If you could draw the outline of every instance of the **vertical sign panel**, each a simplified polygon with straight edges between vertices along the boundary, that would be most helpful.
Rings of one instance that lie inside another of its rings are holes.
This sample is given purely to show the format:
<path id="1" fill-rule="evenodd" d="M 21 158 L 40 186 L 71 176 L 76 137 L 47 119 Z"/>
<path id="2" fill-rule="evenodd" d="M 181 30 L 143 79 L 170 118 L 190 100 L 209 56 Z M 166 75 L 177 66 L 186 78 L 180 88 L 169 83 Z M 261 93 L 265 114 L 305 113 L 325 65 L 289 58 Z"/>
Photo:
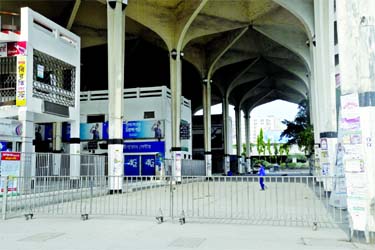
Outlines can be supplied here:
<path id="1" fill-rule="evenodd" d="M 16 106 L 25 106 L 26 104 L 26 57 L 24 56 L 17 56 L 17 75 L 16 94 Z"/>

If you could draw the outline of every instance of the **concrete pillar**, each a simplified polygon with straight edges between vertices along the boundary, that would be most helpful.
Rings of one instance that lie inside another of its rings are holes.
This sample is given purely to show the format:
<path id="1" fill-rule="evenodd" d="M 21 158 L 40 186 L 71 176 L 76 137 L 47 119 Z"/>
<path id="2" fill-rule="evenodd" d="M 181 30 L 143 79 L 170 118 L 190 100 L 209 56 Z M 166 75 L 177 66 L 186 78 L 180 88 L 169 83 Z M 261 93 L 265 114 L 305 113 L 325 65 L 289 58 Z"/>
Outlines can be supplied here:
<path id="1" fill-rule="evenodd" d="M 237 171 L 240 175 L 241 174 L 243 173 L 242 168 L 242 163 L 241 150 L 242 146 L 241 139 L 241 110 L 239 107 L 235 107 L 235 115 L 236 133 L 236 144 L 237 162 Z"/>
<path id="2" fill-rule="evenodd" d="M 250 112 L 249 110 L 245 110 L 245 116 L 244 114 L 245 124 L 245 131 L 246 149 L 246 172 L 249 173 L 251 172 L 251 154 L 250 134 Z"/>
<path id="3" fill-rule="evenodd" d="M 108 44 L 108 71 L 109 117 L 109 125 L 108 132 L 109 136 L 108 145 L 108 175 L 111 176 L 109 183 L 110 193 L 118 192 L 122 192 L 122 183 L 124 171 L 123 140 L 123 99 L 124 77 L 125 40 L 125 9 L 127 5 L 127 1 L 115 0 L 108 0 L 107 9 Z"/>
<path id="4" fill-rule="evenodd" d="M 22 127 L 21 142 L 22 140 L 21 148 L 22 156 L 20 170 L 20 176 L 28 178 L 28 177 L 35 176 L 36 169 L 35 162 L 35 148 L 33 144 L 33 140 L 35 136 L 34 123 L 34 113 L 26 110 L 23 106 L 19 111 L 18 116 L 19 121 L 22 123 Z M 29 182 L 25 182 L 25 190 L 30 188 Z"/>
<path id="5" fill-rule="evenodd" d="M 335 171 L 335 164 L 336 160 L 335 153 L 337 141 L 337 129 L 336 106 L 336 95 L 334 49 L 334 10 L 333 1 L 319 0 L 314 2 L 315 13 L 316 43 L 309 46 L 316 46 L 314 50 L 314 62 L 315 80 L 317 91 L 316 98 L 319 116 L 319 122 L 318 127 L 320 138 L 320 161 L 321 173 L 326 176 L 333 176 Z M 324 182 L 325 191 L 332 191 L 333 185 L 332 181 Z"/>
<path id="6" fill-rule="evenodd" d="M 336 1 L 337 8 L 338 39 L 340 62 L 341 94 L 341 117 L 339 125 L 341 133 L 339 138 L 343 148 L 343 164 L 348 195 L 347 199 L 350 227 L 352 231 L 365 231 L 366 241 L 370 242 L 370 232 L 375 232 L 375 162 L 375 67 L 375 2 L 371 0 L 348 0 L 346 1 Z"/>
<path id="7" fill-rule="evenodd" d="M 80 124 L 79 120 L 77 121 L 72 121 L 70 124 L 71 131 L 70 132 L 70 145 L 69 149 L 70 157 L 70 178 L 73 180 L 78 180 L 80 175 Z"/>
<path id="8" fill-rule="evenodd" d="M 181 111 L 181 97 L 182 93 L 181 86 L 181 72 L 182 74 L 181 67 L 182 67 L 181 62 L 182 56 L 180 51 L 173 49 L 170 53 L 170 79 L 172 106 L 171 108 L 172 112 L 172 145 L 171 152 L 173 160 L 171 175 L 176 177 L 175 180 L 178 181 L 181 179 L 181 162 L 182 158 L 181 149 L 180 133 Z"/>
<path id="9" fill-rule="evenodd" d="M 230 169 L 230 152 L 229 147 L 230 149 L 231 145 L 229 145 L 228 137 L 230 133 L 228 124 L 229 120 L 229 106 L 228 97 L 225 95 L 223 98 L 222 108 L 223 112 L 223 117 L 224 137 L 224 162 L 223 166 L 224 174 L 227 174 Z"/>
<path id="10" fill-rule="evenodd" d="M 204 146 L 205 152 L 204 151 L 205 156 L 206 172 L 207 177 L 212 175 L 212 162 L 211 141 L 211 80 L 209 77 L 203 80 L 203 104 L 204 126 Z"/>

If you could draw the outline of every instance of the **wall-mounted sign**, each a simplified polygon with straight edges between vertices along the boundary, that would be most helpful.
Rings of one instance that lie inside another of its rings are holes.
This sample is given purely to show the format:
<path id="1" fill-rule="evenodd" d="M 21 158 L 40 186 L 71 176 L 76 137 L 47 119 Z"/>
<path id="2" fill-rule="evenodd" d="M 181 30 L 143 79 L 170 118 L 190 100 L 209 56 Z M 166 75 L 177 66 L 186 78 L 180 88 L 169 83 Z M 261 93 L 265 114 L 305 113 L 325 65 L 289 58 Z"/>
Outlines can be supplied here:
<path id="1" fill-rule="evenodd" d="M 26 57 L 24 56 L 18 56 L 17 59 L 17 75 L 16 94 L 16 106 L 25 106 L 26 104 Z"/>
<path id="2" fill-rule="evenodd" d="M 0 169 L 1 173 L 0 175 L 3 177 L 8 177 L 8 192 L 17 192 L 17 178 L 20 174 L 20 166 L 21 154 L 16 152 L 1 152 L 1 156 Z M 1 193 L 5 191 L 4 183 L 4 179 L 1 179 L 0 183 L 0 187 Z"/>
<path id="3" fill-rule="evenodd" d="M 140 120 L 136 121 L 128 121 L 123 123 L 123 138 L 126 139 L 152 139 L 150 138 L 160 139 L 164 138 L 164 120 Z M 108 133 L 108 122 L 104 122 L 106 123 L 103 123 L 103 139 L 107 139 L 109 138 Z"/>
<path id="4" fill-rule="evenodd" d="M 124 153 L 161 153 L 161 155 L 164 155 L 165 149 L 165 143 L 162 141 L 150 141 L 146 142 L 125 142 L 124 145 Z"/>
<path id="5" fill-rule="evenodd" d="M 83 140 L 99 140 L 103 139 L 103 123 L 81 123 L 80 126 L 80 139 Z"/>
<path id="6" fill-rule="evenodd" d="M 22 55 L 26 55 L 27 51 L 27 48 L 26 41 L 21 41 L 17 42 L 14 42 L 0 43 L 0 57 L 9 57 Z"/>

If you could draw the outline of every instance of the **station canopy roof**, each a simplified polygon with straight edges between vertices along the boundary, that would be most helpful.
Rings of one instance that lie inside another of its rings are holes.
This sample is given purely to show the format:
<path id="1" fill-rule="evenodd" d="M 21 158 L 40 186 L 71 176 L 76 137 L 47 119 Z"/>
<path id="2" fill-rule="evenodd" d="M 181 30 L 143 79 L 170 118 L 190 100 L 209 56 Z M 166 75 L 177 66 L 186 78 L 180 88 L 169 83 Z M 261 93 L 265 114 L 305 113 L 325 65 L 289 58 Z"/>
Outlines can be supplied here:
<path id="1" fill-rule="evenodd" d="M 125 88 L 165 85 L 169 87 L 169 51 L 179 47 L 184 52 L 182 74 L 182 95 L 191 100 L 193 112 L 202 107 L 202 81 L 209 75 L 212 81 L 212 104 L 221 103 L 224 97 L 228 97 L 229 103 L 248 111 L 259 105 L 278 99 L 297 103 L 306 97 L 309 87 L 309 78 L 311 65 L 310 46 L 314 32 L 314 11 L 313 0 L 129 0 L 126 10 Z M 1 0 L 0 7 L 3 23 L 12 19 L 15 24 L 19 23 L 13 14 L 11 19 L 7 13 L 20 13 L 20 7 L 28 7 L 67 28 L 81 37 L 82 55 L 81 90 L 92 90 L 107 89 L 107 8 L 105 0 L 65 0 L 35 1 Z"/>

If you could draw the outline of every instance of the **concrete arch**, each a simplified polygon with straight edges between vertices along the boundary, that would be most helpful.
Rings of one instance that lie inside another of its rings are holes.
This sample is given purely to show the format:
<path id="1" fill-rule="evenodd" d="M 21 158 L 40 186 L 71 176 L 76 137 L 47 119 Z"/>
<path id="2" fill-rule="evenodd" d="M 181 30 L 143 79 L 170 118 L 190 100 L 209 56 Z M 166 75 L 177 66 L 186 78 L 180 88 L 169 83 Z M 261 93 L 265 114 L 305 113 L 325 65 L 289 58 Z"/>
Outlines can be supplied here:
<path id="1" fill-rule="evenodd" d="M 304 26 L 308 34 L 308 37 L 311 38 L 313 37 L 315 33 L 314 16 L 314 4 L 312 0 L 272 0 L 290 12 L 299 19 Z"/>

